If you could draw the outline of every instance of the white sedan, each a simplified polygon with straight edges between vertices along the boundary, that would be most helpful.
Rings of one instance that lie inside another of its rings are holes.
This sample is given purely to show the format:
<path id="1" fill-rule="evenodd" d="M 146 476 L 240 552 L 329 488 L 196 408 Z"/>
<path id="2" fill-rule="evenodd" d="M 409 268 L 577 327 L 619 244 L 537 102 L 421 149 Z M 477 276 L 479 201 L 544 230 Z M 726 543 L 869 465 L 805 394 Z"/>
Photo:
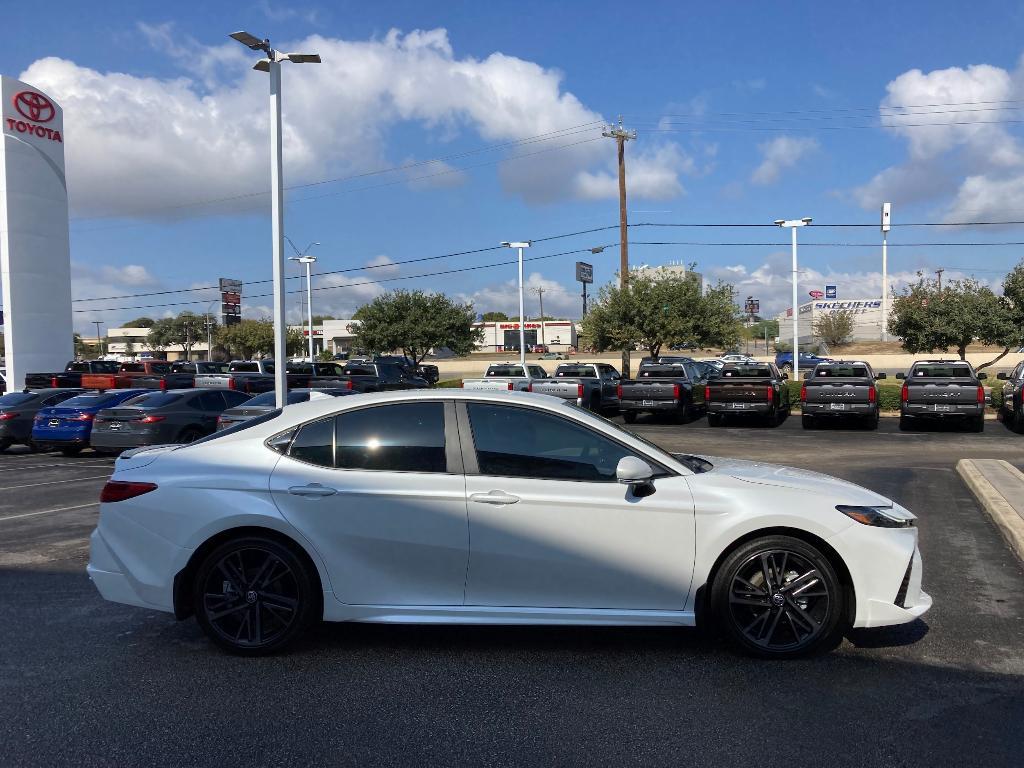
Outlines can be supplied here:
<path id="1" fill-rule="evenodd" d="M 863 487 L 813 472 L 745 461 L 667 453 L 627 431 L 559 399 L 530 393 L 435 390 L 374 393 L 292 405 L 188 445 L 141 449 L 123 454 L 102 494 L 99 524 L 92 536 L 88 573 L 105 599 L 196 618 L 211 640 L 231 651 L 254 656 L 283 648 L 314 620 L 367 622 L 688 626 L 713 621 L 739 648 L 764 657 L 796 656 L 829 646 L 848 627 L 875 627 L 913 621 L 932 605 L 922 586 L 915 516 L 899 505 Z"/>

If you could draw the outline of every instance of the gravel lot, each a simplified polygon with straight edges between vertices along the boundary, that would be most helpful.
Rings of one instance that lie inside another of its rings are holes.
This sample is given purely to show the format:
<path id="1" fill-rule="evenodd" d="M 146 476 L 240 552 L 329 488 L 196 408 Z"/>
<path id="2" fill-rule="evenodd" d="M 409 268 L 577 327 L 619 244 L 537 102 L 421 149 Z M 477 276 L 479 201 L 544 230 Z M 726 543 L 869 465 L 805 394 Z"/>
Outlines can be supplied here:
<path id="1" fill-rule="evenodd" d="M 672 450 L 775 461 L 832 473 L 889 495 L 919 514 L 926 587 L 936 601 L 924 621 L 898 628 L 857 632 L 832 654 L 797 662 L 765 663 L 738 656 L 692 630 L 323 625 L 288 655 L 252 661 L 226 656 L 207 643 L 194 622 L 103 602 L 84 574 L 97 495 L 113 464 L 87 452 L 76 458 L 9 452 L 0 461 L 0 765 L 170 765 L 624 765 L 1023 765 L 1024 752 L 1024 571 L 953 470 L 959 457 L 1002 458 L 1024 467 L 1024 438 L 990 421 L 981 435 L 943 431 L 898 433 L 895 419 L 884 419 L 879 433 L 830 429 L 805 433 L 794 418 L 776 430 L 639 423 L 636 431 Z"/>

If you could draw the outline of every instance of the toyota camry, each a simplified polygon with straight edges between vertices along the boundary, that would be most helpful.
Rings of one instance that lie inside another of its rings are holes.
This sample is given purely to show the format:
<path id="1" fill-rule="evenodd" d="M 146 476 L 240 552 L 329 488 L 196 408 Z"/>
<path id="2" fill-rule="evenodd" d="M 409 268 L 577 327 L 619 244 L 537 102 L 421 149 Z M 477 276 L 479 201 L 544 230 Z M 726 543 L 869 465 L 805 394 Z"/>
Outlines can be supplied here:
<path id="1" fill-rule="evenodd" d="M 912 621 L 929 609 L 932 600 L 921 588 L 922 567 L 914 515 L 902 506 L 865 488 L 823 474 L 760 463 L 666 452 L 614 424 L 556 398 L 531 393 L 433 390 L 373 393 L 290 405 L 188 445 L 140 449 L 123 454 L 102 493 L 99 525 L 92 535 L 89 574 L 105 599 L 195 619 L 213 642 L 234 653 L 256 655 L 283 649 L 314 621 L 423 623 L 687 626 L 708 623 L 744 651 L 773 659 L 828 649 L 848 627 L 875 627 Z"/>

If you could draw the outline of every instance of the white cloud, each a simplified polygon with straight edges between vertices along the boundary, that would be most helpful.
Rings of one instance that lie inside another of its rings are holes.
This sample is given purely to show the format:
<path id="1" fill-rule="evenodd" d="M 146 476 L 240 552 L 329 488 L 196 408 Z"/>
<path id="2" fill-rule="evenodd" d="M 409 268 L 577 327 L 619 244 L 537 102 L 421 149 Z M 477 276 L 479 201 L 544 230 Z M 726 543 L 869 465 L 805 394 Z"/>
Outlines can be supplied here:
<path id="1" fill-rule="evenodd" d="M 145 292 L 162 290 L 165 286 L 144 267 L 139 265 L 114 266 L 110 265 L 92 265 L 73 261 L 71 267 L 72 299 L 77 300 L 119 296 L 139 292 L 141 288 Z M 119 300 L 78 302 L 72 305 L 72 310 L 86 310 L 72 312 L 74 331 L 87 335 L 95 336 L 96 328 L 91 322 L 98 320 L 103 322 L 105 328 L 116 327 L 126 320 L 145 315 L 159 314 L 159 310 L 126 310 L 118 312 L 100 311 L 106 308 L 136 304 L 161 303 L 155 300 L 138 302 Z"/>
<path id="2" fill-rule="evenodd" d="M 752 183 L 762 185 L 768 185 L 776 182 L 784 171 L 796 166 L 798 162 L 808 154 L 815 151 L 820 147 L 816 139 L 803 137 L 779 136 L 767 142 L 759 144 L 758 148 L 762 156 L 762 161 L 752 174 L 751 179 Z"/>
<path id="3" fill-rule="evenodd" d="M 539 300 L 534 289 L 540 287 L 544 289 L 543 299 L 545 315 L 560 318 L 574 319 L 580 316 L 582 309 L 582 300 L 575 285 L 568 287 L 557 281 L 543 277 L 540 272 L 532 272 L 526 278 L 524 284 L 526 290 L 525 307 L 527 315 L 536 317 L 540 315 Z M 501 283 L 493 283 L 471 292 L 457 294 L 458 300 L 472 303 L 477 312 L 502 311 L 511 316 L 518 317 L 518 281 L 514 278 Z"/>
<path id="4" fill-rule="evenodd" d="M 600 138 L 602 117 L 564 89 L 562 73 L 497 51 L 482 59 L 456 56 L 444 29 L 389 32 L 382 38 L 356 42 L 318 35 L 281 45 L 287 49 L 319 52 L 323 65 L 285 67 L 284 142 L 288 185 L 359 173 L 396 165 L 388 156 L 388 132 L 400 123 L 417 123 L 442 141 L 470 132 L 486 143 L 503 143 L 581 125 L 580 133 L 503 150 L 514 156 L 591 138 L 588 142 L 501 165 L 498 176 L 507 191 L 538 203 L 580 194 L 579 175 L 615 154 L 608 140 Z M 139 28 L 152 46 L 181 63 L 183 77 L 163 79 L 118 72 L 101 72 L 55 56 L 37 60 L 19 76 L 54 95 L 64 105 L 68 177 L 73 213 L 77 216 L 183 216 L 224 212 L 266 204 L 263 196 L 196 208 L 190 202 L 267 192 L 267 153 L 266 74 L 250 71 L 254 57 L 234 41 L 207 47 L 165 25 L 144 25 Z M 681 191 L 677 176 L 685 170 L 684 154 L 667 143 L 660 151 L 670 161 L 668 169 L 637 166 L 637 194 L 668 195 Z"/>
<path id="5" fill-rule="evenodd" d="M 697 176 L 701 171 L 693 157 L 673 143 L 642 149 L 627 159 L 626 181 L 628 195 L 646 199 L 661 200 L 674 198 L 685 192 L 680 180 L 681 175 Z M 613 163 L 609 163 L 611 169 L 597 172 L 581 171 L 576 178 L 576 194 L 583 199 L 608 199 L 618 197 L 618 176 Z M 717 149 L 716 144 L 709 154 L 712 160 Z"/>

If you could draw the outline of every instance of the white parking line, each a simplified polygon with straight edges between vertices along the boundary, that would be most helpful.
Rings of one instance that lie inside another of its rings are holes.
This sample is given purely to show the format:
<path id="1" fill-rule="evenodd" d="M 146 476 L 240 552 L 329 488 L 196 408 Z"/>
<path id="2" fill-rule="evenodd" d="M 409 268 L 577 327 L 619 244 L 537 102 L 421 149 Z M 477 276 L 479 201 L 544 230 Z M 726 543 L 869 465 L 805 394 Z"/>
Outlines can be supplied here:
<path id="1" fill-rule="evenodd" d="M 112 475 L 106 474 L 104 475 L 53 481 L 5 487 L 0 487 L 0 492 L 19 489 L 46 486 L 56 484 L 70 483 L 77 482 L 81 482 L 98 479 L 107 479 Z"/>
<path id="2" fill-rule="evenodd" d="M 77 469 L 81 468 L 86 469 L 104 466 L 114 466 L 108 462 L 87 463 L 66 463 L 62 463 L 27 465 L 21 465 L 4 469 L 0 469 L 0 472 L 18 472 L 29 469 L 54 468 Z"/>
<path id="3" fill-rule="evenodd" d="M 47 514 L 84 509 L 89 507 L 98 506 L 100 502 L 93 502 L 93 503 L 52 509 L 1 517 L 0 522 L 17 519 Z"/>

